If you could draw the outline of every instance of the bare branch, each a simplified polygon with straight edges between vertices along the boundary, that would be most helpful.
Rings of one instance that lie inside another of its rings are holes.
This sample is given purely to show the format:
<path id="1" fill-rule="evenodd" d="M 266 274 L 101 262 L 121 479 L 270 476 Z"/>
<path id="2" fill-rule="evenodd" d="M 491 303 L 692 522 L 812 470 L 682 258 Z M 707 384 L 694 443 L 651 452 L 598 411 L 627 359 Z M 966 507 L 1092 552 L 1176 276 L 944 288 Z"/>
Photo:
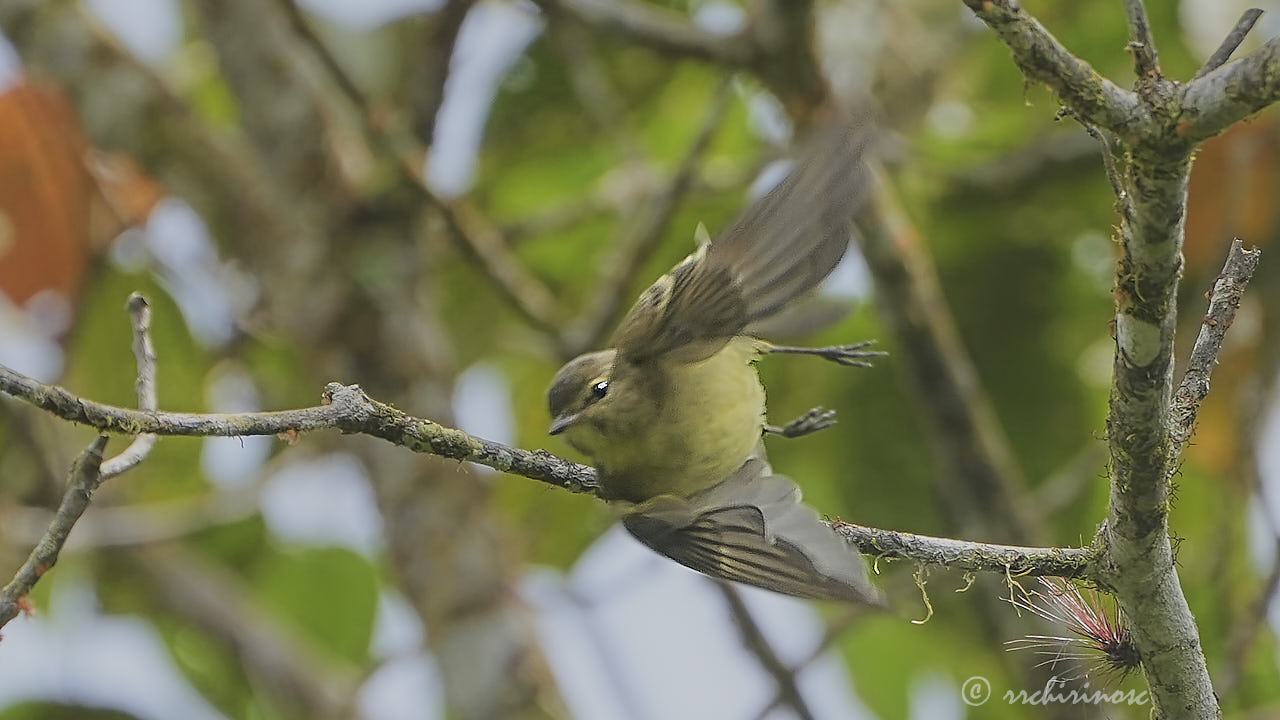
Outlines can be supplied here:
<path id="1" fill-rule="evenodd" d="M 126 308 L 130 314 L 133 331 L 133 351 L 136 358 L 138 373 L 136 384 L 139 410 L 154 411 L 158 406 L 156 386 L 156 356 L 150 336 L 151 312 L 149 304 L 145 297 L 138 293 L 132 293 L 127 301 Z M 121 453 L 103 462 L 100 469 L 100 482 L 117 476 L 140 463 L 150 452 L 158 438 L 153 434 L 141 434 Z"/>
<path id="2" fill-rule="evenodd" d="M 1024 12 L 1015 0 L 964 0 L 965 4 L 1005 42 L 1012 52 L 1014 61 L 1028 78 L 1045 84 L 1057 94 L 1061 101 L 1090 123 L 1113 132 L 1124 138 L 1141 136 L 1151 122 L 1150 113 L 1135 93 L 1124 90 L 1100 75 L 1089 65 L 1069 52 L 1035 18 Z"/>
<path id="3" fill-rule="evenodd" d="M 1233 322 L 1243 294 L 1261 258 L 1261 251 L 1257 248 L 1245 249 L 1241 240 L 1235 237 L 1232 242 L 1224 268 L 1215 281 L 1211 292 L 1209 306 L 1193 348 L 1183 380 L 1175 392 L 1170 409 L 1171 429 L 1170 466 L 1174 465 L 1194 430 L 1195 419 L 1200 405 L 1209 392 L 1211 375 L 1216 365 L 1225 335 Z"/>
<path id="4" fill-rule="evenodd" d="M 71 469 L 68 480 L 68 486 L 53 520 L 41 539 L 12 579 L 0 592 L 0 628 L 16 617 L 23 607 L 25 597 L 39 580 L 57 561 L 60 552 L 76 522 L 88 507 L 92 495 L 101 482 L 99 470 L 102 460 L 102 454 L 108 440 L 107 435 L 99 435 L 89 447 L 78 456 Z"/>
<path id="5" fill-rule="evenodd" d="M 1280 99 L 1280 38 L 1271 38 L 1257 51 L 1239 61 L 1229 64 L 1198 77 L 1187 85 L 1182 99 L 1182 113 L 1178 121 L 1177 129 L 1179 136 L 1190 142 L 1198 142 L 1218 134 L 1237 122 L 1265 108 Z"/>
<path id="6" fill-rule="evenodd" d="M 1198 79 L 1224 65 L 1246 37 L 1263 13 L 1260 8 L 1252 8 L 1245 11 L 1233 29 L 1224 39 L 1220 45 L 1205 62 L 1193 79 Z"/>
<path id="7" fill-rule="evenodd" d="M 1155 78 L 1162 74 L 1159 65 L 1158 55 L 1143 0 L 1124 0 L 1131 40 L 1129 47 L 1134 56 L 1135 72 L 1141 82 L 1148 77 Z"/>

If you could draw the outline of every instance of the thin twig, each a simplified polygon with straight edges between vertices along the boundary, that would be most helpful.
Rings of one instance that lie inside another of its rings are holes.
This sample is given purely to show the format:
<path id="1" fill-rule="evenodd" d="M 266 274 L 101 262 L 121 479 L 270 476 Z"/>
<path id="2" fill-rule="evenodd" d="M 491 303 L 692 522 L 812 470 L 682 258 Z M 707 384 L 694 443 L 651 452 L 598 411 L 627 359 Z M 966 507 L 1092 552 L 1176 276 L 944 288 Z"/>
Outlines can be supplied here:
<path id="1" fill-rule="evenodd" d="M 469 200 L 444 201 L 429 192 L 416 173 L 410 176 L 414 187 L 421 191 L 442 213 L 452 235 L 462 241 L 463 250 L 475 259 L 497 289 L 523 317 L 536 327 L 547 332 L 556 332 L 562 324 L 557 301 L 542 281 L 532 274 L 522 261 L 515 255 L 499 227 L 493 223 Z"/>
<path id="2" fill-rule="evenodd" d="M 12 579 L 0 592 L 0 628 L 12 620 L 25 606 L 25 598 L 37 582 L 57 561 L 60 552 L 76 522 L 88 507 L 92 495 L 101 481 L 99 469 L 109 436 L 99 435 L 89 447 L 78 456 L 69 473 L 68 486 L 53 520 L 41 539 Z"/>
<path id="3" fill-rule="evenodd" d="M 1244 40 L 1264 11 L 1258 8 L 1250 8 L 1244 12 L 1234 27 L 1224 39 L 1220 45 L 1209 57 L 1193 78 L 1193 80 L 1201 78 L 1226 63 Z"/>
<path id="4" fill-rule="evenodd" d="M 1151 30 L 1143 0 L 1124 0 L 1131 38 L 1129 48 L 1134 57 L 1135 73 L 1141 81 L 1148 78 L 1159 78 L 1161 74 L 1157 50 Z"/>
<path id="5" fill-rule="evenodd" d="M 158 407 L 156 380 L 156 354 L 150 337 L 151 309 L 145 297 L 138 293 L 132 293 L 127 301 L 126 308 L 129 313 L 133 330 L 133 351 L 136 357 L 137 369 L 136 389 L 139 409 L 145 411 L 155 411 Z M 100 471 L 100 482 L 115 477 L 139 464 L 150 452 L 157 440 L 157 435 L 144 433 L 137 436 L 127 448 L 117 455 L 103 462 Z"/>
<path id="6" fill-rule="evenodd" d="M 1232 242 L 1223 270 L 1213 284 L 1208 309 L 1193 347 L 1185 374 L 1172 399 L 1170 410 L 1170 467 L 1174 465 L 1194 430 L 1195 419 L 1200 405 L 1209 392 L 1211 378 L 1226 333 L 1233 322 L 1243 294 L 1261 258 L 1261 252 L 1258 248 L 1246 249 L 1239 238 L 1234 238 Z"/>
<path id="7" fill-rule="evenodd" d="M 1123 176 L 1116 163 L 1112 147 L 1112 142 L 1107 131 L 1098 128 L 1082 118 L 1070 108 L 1065 106 L 1059 109 L 1057 117 L 1071 117 L 1077 121 L 1090 137 L 1094 139 L 1101 147 L 1104 170 L 1116 198 L 1116 206 L 1122 217 L 1131 218 L 1132 208 L 1127 191 L 1125 188 Z"/>

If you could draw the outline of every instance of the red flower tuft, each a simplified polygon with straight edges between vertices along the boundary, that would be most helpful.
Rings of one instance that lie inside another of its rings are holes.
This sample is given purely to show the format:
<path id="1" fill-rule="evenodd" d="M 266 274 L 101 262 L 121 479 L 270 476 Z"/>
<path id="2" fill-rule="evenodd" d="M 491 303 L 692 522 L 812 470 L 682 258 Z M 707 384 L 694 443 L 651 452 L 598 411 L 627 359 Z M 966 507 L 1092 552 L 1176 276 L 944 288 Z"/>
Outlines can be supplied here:
<path id="1" fill-rule="evenodd" d="M 1099 592 L 1087 589 L 1088 597 L 1074 584 L 1064 579 L 1040 577 L 1040 582 L 1047 591 L 1030 590 L 1017 586 L 1023 595 L 1010 600 L 1015 607 L 1025 610 L 1067 629 L 1072 635 L 1064 636 L 1030 635 L 1007 642 L 1008 650 L 1029 650 L 1050 658 L 1037 665 L 1053 667 L 1064 661 L 1077 661 L 1121 680 L 1140 666 L 1140 656 L 1119 607 L 1112 601 L 1110 613 L 1105 610 Z"/>

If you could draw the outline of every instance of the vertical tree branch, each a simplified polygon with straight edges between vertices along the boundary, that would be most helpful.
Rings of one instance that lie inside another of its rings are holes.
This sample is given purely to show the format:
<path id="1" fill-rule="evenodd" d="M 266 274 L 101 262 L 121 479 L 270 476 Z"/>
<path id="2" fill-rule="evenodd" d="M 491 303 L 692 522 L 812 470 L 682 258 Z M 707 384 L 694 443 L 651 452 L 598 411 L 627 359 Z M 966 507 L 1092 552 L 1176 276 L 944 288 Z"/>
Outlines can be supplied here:
<path id="1" fill-rule="evenodd" d="M 1124 0 L 1131 38 L 1129 48 L 1134 57 L 1135 72 L 1140 82 L 1147 77 L 1154 78 L 1161 76 L 1157 50 L 1148 19 L 1143 0 Z"/>
<path id="2" fill-rule="evenodd" d="M 1189 153 L 1175 142 L 1172 149 L 1132 148 L 1127 181 L 1133 214 L 1120 220 L 1124 249 L 1116 269 L 1116 348 L 1107 432 L 1110 451 L 1111 487 L 1108 518 L 1103 532 L 1107 553 L 1104 561 L 1109 581 L 1130 623 L 1152 694 L 1155 713 L 1168 718 L 1216 718 L 1218 709 L 1196 626 L 1181 587 L 1169 538 L 1169 432 L 1176 305 L 1190 160 Z"/>
<path id="3" fill-rule="evenodd" d="M 877 302 L 901 345 L 900 360 L 909 374 L 919 412 L 927 423 L 939 468 L 946 467 L 947 481 L 940 472 L 935 486 L 942 495 L 953 529 L 966 534 L 981 526 L 997 534 L 1000 540 L 1015 543 L 1034 543 L 1039 523 L 1025 497 L 1025 489 L 1010 449 L 946 307 L 936 273 L 915 230 L 898 205 L 892 189 L 881 182 L 872 211 L 875 217 L 857 239 L 876 283 Z"/>

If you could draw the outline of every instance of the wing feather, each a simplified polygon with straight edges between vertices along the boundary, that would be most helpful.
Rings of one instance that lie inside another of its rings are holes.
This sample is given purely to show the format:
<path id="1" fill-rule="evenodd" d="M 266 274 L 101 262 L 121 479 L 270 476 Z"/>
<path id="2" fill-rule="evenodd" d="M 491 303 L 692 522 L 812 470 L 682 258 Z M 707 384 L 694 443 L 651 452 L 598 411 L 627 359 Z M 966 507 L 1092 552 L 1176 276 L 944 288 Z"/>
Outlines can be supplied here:
<path id="1" fill-rule="evenodd" d="M 627 530 L 648 547 L 690 568 L 715 578 L 735 581 L 802 598 L 850 601 L 881 606 L 880 594 L 869 581 L 863 559 L 822 523 L 814 511 L 801 503 L 799 490 L 790 479 L 769 473 L 766 463 L 754 458 L 726 481 L 689 499 L 663 496 L 640 505 L 622 519 Z"/>
<path id="2" fill-rule="evenodd" d="M 688 363 L 708 357 L 751 323 L 773 315 L 794 298 L 811 289 L 830 273 L 847 249 L 853 217 L 868 195 L 869 171 L 863 160 L 871 139 L 871 123 L 862 116 L 844 125 L 827 127 L 815 134 L 799 162 L 781 183 L 745 210 L 712 244 L 700 248 L 644 292 L 621 323 L 615 339 L 620 358 L 634 363 L 670 354 Z"/>

